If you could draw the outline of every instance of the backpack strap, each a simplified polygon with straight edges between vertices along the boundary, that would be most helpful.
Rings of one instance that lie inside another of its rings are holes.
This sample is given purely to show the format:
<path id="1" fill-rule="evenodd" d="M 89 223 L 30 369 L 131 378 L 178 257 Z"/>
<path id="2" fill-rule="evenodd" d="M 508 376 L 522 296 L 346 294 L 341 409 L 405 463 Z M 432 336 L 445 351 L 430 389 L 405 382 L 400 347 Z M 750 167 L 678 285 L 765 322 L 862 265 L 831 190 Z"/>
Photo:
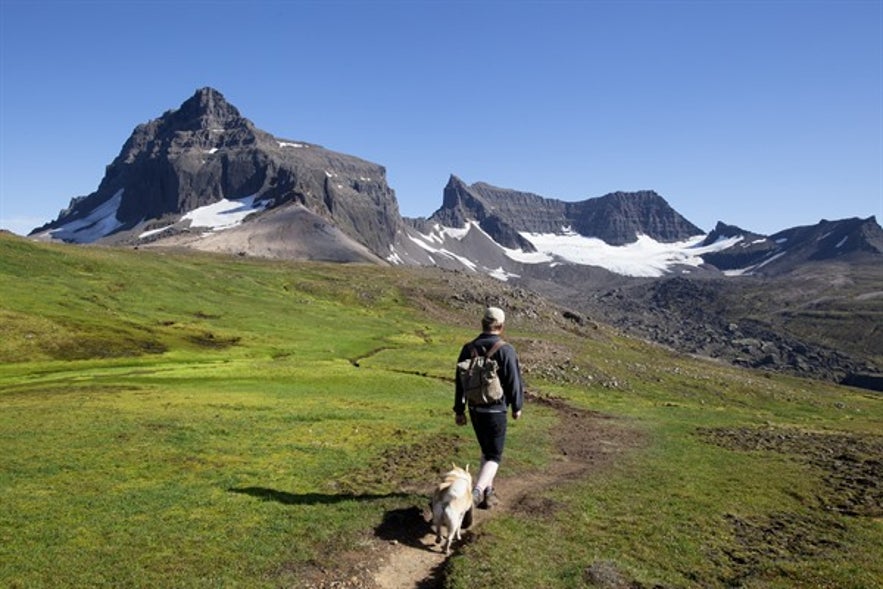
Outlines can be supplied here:
<path id="1" fill-rule="evenodd" d="M 490 359 L 502 346 L 506 344 L 506 342 L 500 339 L 491 347 L 485 355 L 485 359 Z"/>
<path id="2" fill-rule="evenodd" d="M 501 339 L 492 345 L 490 349 L 482 356 L 486 359 L 490 359 L 506 342 Z M 471 355 L 470 370 L 474 364 L 476 360 L 480 356 L 478 353 L 478 346 L 475 345 L 475 340 L 470 343 L 470 353 Z"/>

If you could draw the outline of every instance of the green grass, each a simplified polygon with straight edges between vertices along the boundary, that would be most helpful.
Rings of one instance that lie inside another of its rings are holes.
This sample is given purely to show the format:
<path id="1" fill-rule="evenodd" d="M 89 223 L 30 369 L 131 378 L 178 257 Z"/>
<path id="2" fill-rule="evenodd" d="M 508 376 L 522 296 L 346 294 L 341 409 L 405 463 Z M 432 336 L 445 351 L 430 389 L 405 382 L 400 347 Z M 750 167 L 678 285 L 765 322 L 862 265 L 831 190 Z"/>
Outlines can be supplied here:
<path id="1" fill-rule="evenodd" d="M 46 245 L 0 236 L 0 587 L 262 587 L 297 586 L 309 571 L 339 567 L 341 554 L 363 551 L 386 512 L 422 504 L 436 474 L 450 462 L 478 462 L 470 428 L 455 428 L 451 414 L 453 361 L 463 341 L 473 335 L 478 309 L 453 309 L 444 276 L 357 265 L 296 264 L 198 254 Z M 879 516 L 853 516 L 821 509 L 832 495 L 824 466 L 792 453 L 721 447 L 701 434 L 727 428 L 850 436 L 876 445 L 883 419 L 881 397 L 827 384 L 753 373 L 685 357 L 608 333 L 586 335 L 555 328 L 554 322 L 519 320 L 514 313 L 507 339 L 526 351 L 538 340 L 564 347 L 587 380 L 528 378 L 533 393 L 563 397 L 574 406 L 605 412 L 643 440 L 604 468 L 543 492 L 559 509 L 540 517 L 500 515 L 486 522 L 472 540 L 449 561 L 448 586 L 570 587 L 587 585 L 592 567 L 613 571 L 628 582 L 669 587 L 883 587 L 883 532 Z M 553 436 L 561 417 L 551 409 L 534 403 L 511 429 L 503 476 L 543 469 L 556 457 Z M 548 361 L 527 353 L 521 358 L 527 369 Z"/>

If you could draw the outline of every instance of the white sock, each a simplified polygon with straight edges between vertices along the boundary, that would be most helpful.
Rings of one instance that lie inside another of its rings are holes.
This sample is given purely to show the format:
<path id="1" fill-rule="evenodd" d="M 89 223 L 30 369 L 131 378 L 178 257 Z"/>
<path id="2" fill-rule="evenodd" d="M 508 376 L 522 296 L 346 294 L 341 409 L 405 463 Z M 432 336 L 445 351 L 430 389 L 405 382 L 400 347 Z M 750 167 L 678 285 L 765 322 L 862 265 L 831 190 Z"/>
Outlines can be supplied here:
<path id="1" fill-rule="evenodd" d="M 495 461 L 481 459 L 482 461 L 475 488 L 483 492 L 486 488 L 492 488 L 495 476 L 499 467 L 499 463 Z"/>

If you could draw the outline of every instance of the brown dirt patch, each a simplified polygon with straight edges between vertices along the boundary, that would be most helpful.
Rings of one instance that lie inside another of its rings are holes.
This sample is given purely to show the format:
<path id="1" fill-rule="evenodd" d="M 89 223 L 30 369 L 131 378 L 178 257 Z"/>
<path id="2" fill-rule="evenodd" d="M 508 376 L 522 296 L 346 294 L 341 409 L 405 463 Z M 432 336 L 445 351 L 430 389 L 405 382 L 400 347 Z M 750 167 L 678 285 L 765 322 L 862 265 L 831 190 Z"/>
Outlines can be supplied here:
<path id="1" fill-rule="evenodd" d="M 706 441 L 730 449 L 744 451 L 769 451 L 794 456 L 818 468 L 824 473 L 825 491 L 815 498 L 820 509 L 852 516 L 883 517 L 883 436 L 848 433 L 823 433 L 772 427 L 760 429 L 743 427 L 739 428 L 701 429 L 699 433 Z"/>
<path id="2" fill-rule="evenodd" d="M 710 555 L 728 575 L 720 580 L 725 586 L 741 586 L 749 580 L 763 577 L 773 570 L 782 576 L 788 576 L 784 566 L 789 562 L 814 558 L 843 549 L 847 530 L 837 515 L 878 518 L 883 514 L 883 436 L 842 433 L 822 433 L 780 428 L 742 428 L 701 429 L 698 434 L 708 442 L 735 451 L 769 451 L 787 455 L 806 462 L 819 470 L 823 484 L 816 496 L 799 498 L 811 509 L 811 515 L 782 512 L 746 517 L 728 514 L 723 519 L 733 538 L 732 544 Z"/>

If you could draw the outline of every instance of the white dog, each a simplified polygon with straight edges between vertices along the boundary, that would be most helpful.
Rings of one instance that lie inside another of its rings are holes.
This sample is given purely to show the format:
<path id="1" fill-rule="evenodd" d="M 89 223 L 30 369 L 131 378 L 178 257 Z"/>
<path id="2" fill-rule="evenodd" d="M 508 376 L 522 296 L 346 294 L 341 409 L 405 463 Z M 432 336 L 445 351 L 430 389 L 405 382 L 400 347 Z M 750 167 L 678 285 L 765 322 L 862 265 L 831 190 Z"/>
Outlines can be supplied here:
<path id="1" fill-rule="evenodd" d="M 461 528 L 468 528 L 472 522 L 472 477 L 468 470 L 468 464 L 465 470 L 453 465 L 452 470 L 446 473 L 433 494 L 431 502 L 432 516 L 432 524 L 436 533 L 436 543 L 442 543 L 442 525 L 447 529 L 447 540 L 444 553 L 449 555 L 451 544 L 454 538 L 461 540 Z"/>

